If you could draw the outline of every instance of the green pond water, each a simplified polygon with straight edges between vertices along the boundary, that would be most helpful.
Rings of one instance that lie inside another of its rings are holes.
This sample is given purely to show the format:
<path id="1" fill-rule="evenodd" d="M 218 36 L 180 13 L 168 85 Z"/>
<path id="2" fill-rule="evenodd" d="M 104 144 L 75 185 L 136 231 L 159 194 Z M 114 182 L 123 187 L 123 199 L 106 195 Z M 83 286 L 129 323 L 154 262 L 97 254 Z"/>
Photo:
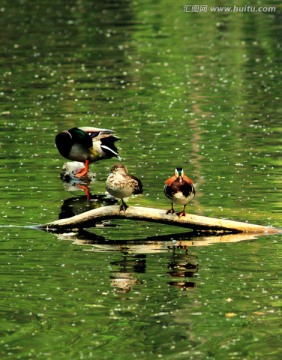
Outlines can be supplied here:
<path id="1" fill-rule="evenodd" d="M 114 220 L 105 227 L 87 229 L 78 233 L 55 234 L 37 230 L 35 226 L 111 203 L 105 196 L 105 181 L 110 168 L 117 160 L 113 159 L 90 165 L 97 178 L 90 186 L 91 202 L 80 188 L 70 191 L 60 180 L 60 171 L 65 162 L 56 149 L 54 139 L 58 132 L 76 126 L 94 126 L 113 129 L 122 140 L 118 144 L 120 156 L 130 172 L 142 180 L 145 193 L 128 200 L 128 204 L 168 209 L 170 205 L 163 193 L 164 180 L 172 175 L 176 166 L 181 166 L 196 185 L 196 197 L 186 209 L 194 214 L 249 222 L 282 228 L 281 85 L 281 4 L 277 1 L 251 2 L 255 6 L 275 6 L 275 11 L 229 13 L 211 10 L 210 6 L 223 4 L 207 1 L 207 11 L 183 11 L 186 1 L 58 1 L 42 2 L 0 0 L 0 132 L 1 159 L 0 258 L 0 359 L 170 359 L 282 359 L 281 307 L 281 235 L 202 237 L 177 227 L 127 220 Z M 247 5 L 240 0 L 236 5 Z"/>

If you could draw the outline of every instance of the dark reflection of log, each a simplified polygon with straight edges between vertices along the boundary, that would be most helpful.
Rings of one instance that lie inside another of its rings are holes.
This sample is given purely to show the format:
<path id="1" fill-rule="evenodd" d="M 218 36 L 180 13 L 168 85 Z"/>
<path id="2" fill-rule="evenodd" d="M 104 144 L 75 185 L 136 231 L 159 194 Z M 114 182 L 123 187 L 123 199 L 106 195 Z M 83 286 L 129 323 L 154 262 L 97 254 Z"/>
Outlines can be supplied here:
<path id="1" fill-rule="evenodd" d="M 85 250 L 93 252 L 109 252 L 112 254 L 115 252 L 121 254 L 122 258 L 111 262 L 110 264 L 112 268 L 110 276 L 111 285 L 118 294 L 127 294 L 137 285 L 143 285 L 139 275 L 147 271 L 147 254 L 166 253 L 169 257 L 165 259 L 167 270 L 165 273 L 168 278 L 167 284 L 182 291 L 191 290 L 196 287 L 195 275 L 199 272 L 197 256 L 190 254 L 189 249 L 194 246 L 205 246 L 217 243 L 247 241 L 255 240 L 260 234 L 248 234 L 244 233 L 207 236 L 197 235 L 193 232 L 178 234 L 172 234 L 161 236 L 155 236 L 144 239 L 120 240 L 106 240 L 106 239 L 86 230 L 82 229 L 75 233 L 58 234 L 59 239 L 70 240 L 79 245 L 85 245 Z"/>
<path id="2" fill-rule="evenodd" d="M 91 210 L 96 209 L 102 206 L 112 205 L 118 202 L 114 198 L 103 195 L 94 195 L 88 194 L 90 195 L 84 195 L 73 197 L 67 198 L 69 199 L 64 200 L 63 204 L 61 208 L 61 212 L 59 215 L 59 219 L 66 219 L 85 212 Z"/>
<path id="3" fill-rule="evenodd" d="M 60 234 L 56 234 L 60 240 L 69 240 L 80 245 L 92 245 L 86 250 L 90 251 L 105 252 L 119 251 L 130 253 L 147 253 L 167 252 L 167 250 L 173 250 L 171 251 L 182 250 L 187 251 L 188 248 L 195 246 L 206 246 L 218 243 L 225 243 L 255 240 L 260 234 L 248 234 L 244 233 L 236 234 L 215 235 L 211 236 L 205 235 L 198 235 L 193 232 L 178 234 L 161 235 L 157 236 L 149 237 L 143 239 L 121 240 L 107 240 L 105 237 L 96 235 L 96 234 L 83 229 L 81 229 L 76 232 L 69 232 Z"/>
<path id="4" fill-rule="evenodd" d="M 137 207 L 130 206 L 126 211 L 120 211 L 120 207 L 116 205 L 105 206 L 92 210 L 87 211 L 81 214 L 71 217 L 72 218 L 58 220 L 41 226 L 42 229 L 55 231 L 61 229 L 69 229 L 90 227 L 94 227 L 97 222 L 113 219 L 129 219 L 161 223 L 163 224 L 189 228 L 195 231 L 214 233 L 238 233 L 242 232 L 249 233 L 261 233 L 268 234 L 281 232 L 281 230 L 270 227 L 263 226 L 230 220 L 206 217 L 189 214 L 180 218 L 175 214 L 166 214 L 166 210 L 157 209 L 153 208 Z"/>

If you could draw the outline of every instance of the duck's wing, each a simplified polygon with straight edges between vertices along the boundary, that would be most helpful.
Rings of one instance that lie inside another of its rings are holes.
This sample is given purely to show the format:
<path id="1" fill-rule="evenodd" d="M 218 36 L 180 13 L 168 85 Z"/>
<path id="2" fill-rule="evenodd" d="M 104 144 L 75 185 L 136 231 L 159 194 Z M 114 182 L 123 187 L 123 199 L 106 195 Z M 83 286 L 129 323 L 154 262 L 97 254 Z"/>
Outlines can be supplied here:
<path id="1" fill-rule="evenodd" d="M 120 160 L 122 159 L 118 156 L 118 151 L 115 145 L 115 141 L 120 140 L 120 138 L 116 136 L 112 130 L 87 126 L 85 127 L 80 127 L 83 131 L 87 133 L 92 139 L 93 143 L 93 147 L 97 153 L 101 153 L 101 151 L 105 153 L 107 158 L 116 157 Z"/>
<path id="2" fill-rule="evenodd" d="M 98 141 L 104 138 L 110 137 L 111 138 L 115 141 L 120 140 L 120 138 L 115 135 L 114 136 L 114 131 L 109 129 L 105 129 L 92 127 L 80 127 L 80 129 L 81 129 L 89 135 L 93 140 Z"/>
<path id="3" fill-rule="evenodd" d="M 87 133 L 91 136 L 91 134 L 97 134 L 94 136 L 97 136 L 99 134 L 114 134 L 114 131 L 107 129 L 93 127 L 87 126 L 83 127 L 79 127 L 79 128 Z"/>

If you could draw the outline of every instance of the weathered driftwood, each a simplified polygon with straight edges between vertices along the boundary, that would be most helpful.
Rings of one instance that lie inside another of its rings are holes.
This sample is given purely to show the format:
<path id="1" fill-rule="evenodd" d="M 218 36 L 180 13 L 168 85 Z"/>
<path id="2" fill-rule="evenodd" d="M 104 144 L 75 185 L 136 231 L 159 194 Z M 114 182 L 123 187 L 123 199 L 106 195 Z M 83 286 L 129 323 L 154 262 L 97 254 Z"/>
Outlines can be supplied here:
<path id="1" fill-rule="evenodd" d="M 242 232 L 266 234 L 277 233 L 281 232 L 280 229 L 224 219 L 212 218 L 189 214 L 180 218 L 175 214 L 166 214 L 165 210 L 152 208 L 129 206 L 126 211 L 120 211 L 120 207 L 116 204 L 111 206 L 106 206 L 91 210 L 66 219 L 61 219 L 41 226 L 42 229 L 53 231 L 57 231 L 63 229 L 69 229 L 93 227 L 102 221 L 112 219 L 125 219 L 140 220 L 178 226 L 192 229 L 196 231 L 221 232 L 224 233 L 238 233 Z"/>

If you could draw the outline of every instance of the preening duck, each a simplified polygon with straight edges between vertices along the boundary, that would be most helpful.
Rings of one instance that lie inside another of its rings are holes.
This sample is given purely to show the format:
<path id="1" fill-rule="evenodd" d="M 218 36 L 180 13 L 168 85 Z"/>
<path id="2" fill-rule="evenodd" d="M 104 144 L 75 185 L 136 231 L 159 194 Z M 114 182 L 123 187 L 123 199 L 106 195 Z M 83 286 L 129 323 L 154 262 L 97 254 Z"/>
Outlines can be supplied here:
<path id="1" fill-rule="evenodd" d="M 121 139 L 114 135 L 114 131 L 106 129 L 91 127 L 75 127 L 59 133 L 55 138 L 55 142 L 59 152 L 62 156 L 70 160 L 82 162 L 84 163 L 85 167 L 74 175 L 77 177 L 81 177 L 88 173 L 89 164 L 97 161 L 114 157 L 119 158 L 118 151 L 115 145 L 115 142 Z"/>

